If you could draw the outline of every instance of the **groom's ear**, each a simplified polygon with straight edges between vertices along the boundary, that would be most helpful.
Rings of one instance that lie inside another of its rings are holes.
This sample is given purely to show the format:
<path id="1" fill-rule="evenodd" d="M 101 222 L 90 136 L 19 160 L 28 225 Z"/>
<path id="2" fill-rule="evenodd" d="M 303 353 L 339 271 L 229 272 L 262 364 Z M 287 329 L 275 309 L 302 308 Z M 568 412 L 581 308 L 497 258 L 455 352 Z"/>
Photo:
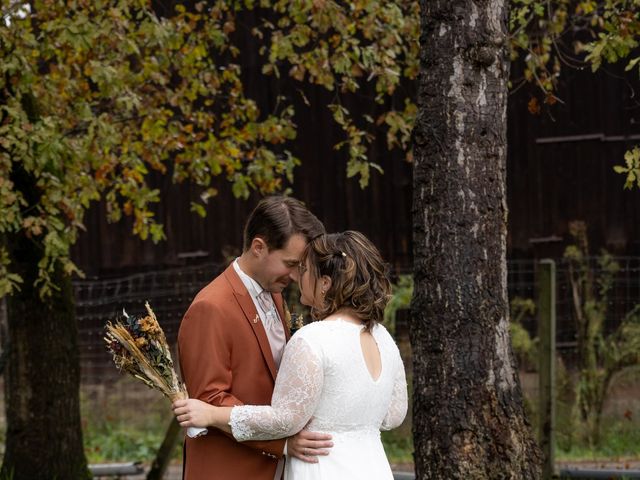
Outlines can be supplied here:
<path id="1" fill-rule="evenodd" d="M 250 251 L 254 257 L 258 258 L 268 253 L 268 248 L 266 242 L 260 237 L 254 237 L 251 243 L 250 247 Z"/>

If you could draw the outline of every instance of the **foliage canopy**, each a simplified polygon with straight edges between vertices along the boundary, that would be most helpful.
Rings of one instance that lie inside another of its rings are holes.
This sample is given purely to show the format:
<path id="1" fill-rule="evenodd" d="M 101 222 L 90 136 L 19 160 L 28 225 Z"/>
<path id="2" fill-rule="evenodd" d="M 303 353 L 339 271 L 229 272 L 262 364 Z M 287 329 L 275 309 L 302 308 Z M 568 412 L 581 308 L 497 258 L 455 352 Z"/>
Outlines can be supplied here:
<path id="1" fill-rule="evenodd" d="M 288 99 L 281 99 L 273 112 L 265 113 L 244 92 L 239 49 L 233 42 L 237 18 L 242 10 L 258 9 L 267 15 L 251 33 L 262 41 L 263 73 L 278 76 L 283 71 L 298 81 L 314 83 L 337 92 L 331 108 L 336 122 L 346 131 L 345 141 L 337 146 L 349 149 L 348 175 L 360 175 L 363 186 L 368 181 L 370 164 L 365 156 L 368 136 L 356 127 L 346 108 L 340 104 L 341 94 L 357 91 L 361 77 L 376 82 L 376 101 L 383 104 L 393 93 L 402 76 L 413 78 L 417 75 L 417 23 L 409 21 L 417 3 L 365 2 L 343 5 L 332 2 L 199 2 L 189 9 L 179 3 L 170 17 L 160 17 L 146 0 L 60 2 L 44 0 L 32 2 L 1 1 L 0 51 L 4 60 L 0 72 L 0 234 L 23 233 L 43 244 L 38 285 L 45 297 L 54 287 L 49 277 L 58 260 L 68 273 L 80 273 L 69 257 L 69 249 L 83 225 L 83 218 L 92 201 L 104 200 L 110 221 L 118 221 L 124 215 L 133 218 L 133 234 L 159 241 L 165 234 L 154 218 L 153 204 L 159 200 L 159 190 L 153 187 L 153 175 L 170 175 L 174 183 L 188 180 L 202 187 L 201 202 L 192 203 L 192 209 L 204 216 L 204 204 L 217 192 L 210 186 L 213 176 L 223 175 L 232 182 L 234 195 L 246 198 L 252 188 L 264 193 L 285 189 L 284 179 L 292 181 L 293 167 L 300 162 L 285 147 L 295 136 L 294 110 Z M 407 143 L 412 106 L 405 111 L 389 112 L 378 120 L 389 124 L 389 144 Z M 11 272 L 8 251 L 0 249 L 0 296 L 17 287 L 21 279 Z M 16 181 L 18 170 L 35 185 L 38 199 L 30 201 Z"/>

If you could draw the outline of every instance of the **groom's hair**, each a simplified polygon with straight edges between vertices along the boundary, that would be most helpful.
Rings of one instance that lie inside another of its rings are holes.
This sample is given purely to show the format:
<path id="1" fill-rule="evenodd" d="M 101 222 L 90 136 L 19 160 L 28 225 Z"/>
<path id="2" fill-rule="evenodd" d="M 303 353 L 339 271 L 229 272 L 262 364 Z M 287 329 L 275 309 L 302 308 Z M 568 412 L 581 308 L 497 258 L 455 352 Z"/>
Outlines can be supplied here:
<path id="1" fill-rule="evenodd" d="M 254 238 L 259 237 L 264 240 L 270 250 L 282 249 L 292 235 L 299 234 L 309 241 L 325 233 L 325 229 L 322 223 L 298 200 L 291 197 L 281 196 L 270 196 L 262 199 L 248 217 L 244 230 L 243 241 L 243 251 L 248 250 Z"/>

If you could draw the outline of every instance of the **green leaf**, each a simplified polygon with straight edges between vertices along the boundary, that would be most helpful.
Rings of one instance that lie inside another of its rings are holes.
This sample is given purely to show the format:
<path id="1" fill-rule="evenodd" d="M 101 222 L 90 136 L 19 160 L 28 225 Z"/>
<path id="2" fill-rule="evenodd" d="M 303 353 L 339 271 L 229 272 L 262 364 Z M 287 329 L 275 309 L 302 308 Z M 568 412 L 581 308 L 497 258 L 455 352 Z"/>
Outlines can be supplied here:
<path id="1" fill-rule="evenodd" d="M 629 62 L 625 68 L 625 71 L 629 71 L 633 69 L 640 61 L 640 57 L 637 57 L 633 59 L 629 61 Z"/>
<path id="2" fill-rule="evenodd" d="M 196 202 L 191 202 L 191 211 L 194 212 L 202 218 L 206 217 L 207 212 L 206 211 L 205 207 L 201 204 Z"/>

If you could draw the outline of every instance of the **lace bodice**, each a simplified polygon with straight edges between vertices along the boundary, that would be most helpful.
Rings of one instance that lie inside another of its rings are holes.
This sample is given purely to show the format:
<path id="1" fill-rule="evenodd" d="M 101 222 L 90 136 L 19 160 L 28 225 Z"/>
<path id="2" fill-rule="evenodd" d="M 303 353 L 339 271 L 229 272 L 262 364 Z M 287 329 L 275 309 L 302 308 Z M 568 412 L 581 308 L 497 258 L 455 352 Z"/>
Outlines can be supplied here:
<path id="1" fill-rule="evenodd" d="M 397 427 L 404 419 L 407 409 L 407 388 L 404 369 L 397 346 L 388 331 L 382 325 L 376 325 L 372 331 L 381 355 L 382 371 L 375 381 L 368 371 L 360 345 L 361 326 L 343 320 L 332 320 L 312 323 L 299 330 L 287 344 L 275 385 L 271 406 L 239 406 L 232 409 L 230 424 L 234 436 L 238 441 L 275 439 L 292 436 L 308 424 L 307 430 L 338 433 L 347 432 L 376 432 Z"/>

